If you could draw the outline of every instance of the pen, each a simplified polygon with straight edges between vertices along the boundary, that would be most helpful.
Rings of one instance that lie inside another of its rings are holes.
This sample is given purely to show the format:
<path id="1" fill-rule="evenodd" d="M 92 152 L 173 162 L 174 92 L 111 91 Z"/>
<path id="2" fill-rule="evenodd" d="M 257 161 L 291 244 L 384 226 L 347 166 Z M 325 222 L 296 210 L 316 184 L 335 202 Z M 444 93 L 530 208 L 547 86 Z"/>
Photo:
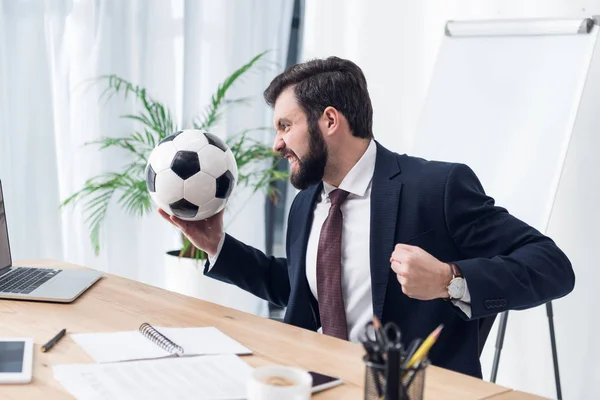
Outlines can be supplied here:
<path id="1" fill-rule="evenodd" d="M 51 339 L 45 344 L 41 347 L 41 352 L 46 352 L 50 350 L 65 334 L 67 329 L 63 329 L 58 333 Z"/>
<path id="2" fill-rule="evenodd" d="M 440 333 L 443 328 L 443 324 L 440 324 L 424 341 L 423 343 L 417 350 L 409 360 L 406 366 L 407 369 L 411 368 L 416 362 L 421 360 L 428 352 L 439 336 Z"/>
<path id="3" fill-rule="evenodd" d="M 411 342 L 406 352 L 404 361 L 402 367 L 403 370 L 406 369 L 409 361 L 415 353 L 417 349 L 418 349 L 422 342 L 422 339 L 418 338 L 414 338 Z"/>

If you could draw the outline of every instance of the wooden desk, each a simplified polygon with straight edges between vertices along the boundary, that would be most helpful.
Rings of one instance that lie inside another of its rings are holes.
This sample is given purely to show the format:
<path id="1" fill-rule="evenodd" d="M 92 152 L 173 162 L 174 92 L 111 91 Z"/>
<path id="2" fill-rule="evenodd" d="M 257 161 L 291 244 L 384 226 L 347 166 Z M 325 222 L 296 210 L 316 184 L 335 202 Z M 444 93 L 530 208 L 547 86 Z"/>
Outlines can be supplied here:
<path id="1" fill-rule="evenodd" d="M 491 397 L 487 400 L 549 400 L 548 398 L 542 397 L 535 395 L 519 391 L 509 391 Z"/>
<path id="2" fill-rule="evenodd" d="M 90 363 L 94 361 L 67 335 L 49 353 L 41 353 L 39 347 L 64 327 L 70 333 L 79 333 L 136 330 L 144 321 L 154 325 L 181 327 L 214 326 L 252 350 L 254 355 L 241 357 L 252 366 L 272 364 L 290 365 L 343 378 L 344 384 L 313 396 L 316 400 L 337 399 L 363 399 L 364 369 L 361 359 L 364 353 L 361 346 L 275 321 L 259 317 L 108 274 L 70 305 L 33 302 L 0 300 L 0 337 L 20 336 L 33 337 L 35 342 L 33 376 L 33 382 L 26 385 L 0 386 L 0 399 L 42 399 L 49 400 L 70 398 L 53 376 L 52 365 L 72 363 Z M 481 399 L 511 391 L 510 389 L 432 366 L 428 368 L 426 378 L 426 399 L 460 400 Z M 34 261 L 19 264 L 58 268 L 83 268 L 54 261 Z"/>

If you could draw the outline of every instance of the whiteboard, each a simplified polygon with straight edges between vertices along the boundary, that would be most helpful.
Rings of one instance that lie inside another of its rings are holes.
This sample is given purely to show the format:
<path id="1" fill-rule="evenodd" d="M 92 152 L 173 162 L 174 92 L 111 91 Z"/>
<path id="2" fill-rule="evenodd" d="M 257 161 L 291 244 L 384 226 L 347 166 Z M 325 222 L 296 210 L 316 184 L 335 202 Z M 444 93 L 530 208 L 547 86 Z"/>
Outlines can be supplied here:
<path id="1" fill-rule="evenodd" d="M 502 21 L 485 21 L 476 23 L 480 27 L 491 27 L 486 34 L 459 28 L 470 27 L 469 23 L 453 23 L 460 35 L 452 36 L 451 30 L 443 39 L 417 128 L 413 155 L 429 159 L 466 163 L 473 169 L 480 179 L 487 193 L 514 215 L 543 232 L 546 230 L 566 153 L 575 123 L 598 35 L 598 24 L 593 25 L 589 32 L 561 32 L 560 20 L 557 30 L 536 31 L 536 20 L 517 21 L 518 30 L 502 33 L 502 29 L 512 29 Z M 552 25 L 552 21 L 545 21 L 546 25 Z M 580 25 L 580 20 L 570 22 Z"/>

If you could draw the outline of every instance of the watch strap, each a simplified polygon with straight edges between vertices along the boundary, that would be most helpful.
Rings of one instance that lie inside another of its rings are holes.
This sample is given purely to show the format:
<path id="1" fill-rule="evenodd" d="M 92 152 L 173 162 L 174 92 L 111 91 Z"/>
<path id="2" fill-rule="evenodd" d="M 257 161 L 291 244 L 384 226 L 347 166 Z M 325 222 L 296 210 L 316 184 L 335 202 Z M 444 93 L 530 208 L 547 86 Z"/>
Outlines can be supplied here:
<path id="1" fill-rule="evenodd" d="M 452 271 L 453 277 L 452 279 L 454 279 L 458 277 L 462 278 L 463 277 L 462 273 L 458 267 L 453 263 L 449 263 L 450 266 Z"/>

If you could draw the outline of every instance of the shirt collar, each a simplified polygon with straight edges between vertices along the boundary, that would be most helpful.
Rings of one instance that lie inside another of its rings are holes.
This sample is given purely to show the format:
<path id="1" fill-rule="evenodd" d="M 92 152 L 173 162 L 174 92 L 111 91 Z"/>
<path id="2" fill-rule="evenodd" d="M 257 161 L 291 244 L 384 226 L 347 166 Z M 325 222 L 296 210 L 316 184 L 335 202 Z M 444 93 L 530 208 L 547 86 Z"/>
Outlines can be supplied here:
<path id="1" fill-rule="evenodd" d="M 339 188 L 357 196 L 360 197 L 364 196 L 371 182 L 375 168 L 376 154 L 376 146 L 375 142 L 372 138 L 368 147 L 363 155 L 346 175 L 340 184 Z M 337 188 L 327 182 L 323 182 L 323 186 L 325 194 L 328 198 L 330 192 Z"/>

